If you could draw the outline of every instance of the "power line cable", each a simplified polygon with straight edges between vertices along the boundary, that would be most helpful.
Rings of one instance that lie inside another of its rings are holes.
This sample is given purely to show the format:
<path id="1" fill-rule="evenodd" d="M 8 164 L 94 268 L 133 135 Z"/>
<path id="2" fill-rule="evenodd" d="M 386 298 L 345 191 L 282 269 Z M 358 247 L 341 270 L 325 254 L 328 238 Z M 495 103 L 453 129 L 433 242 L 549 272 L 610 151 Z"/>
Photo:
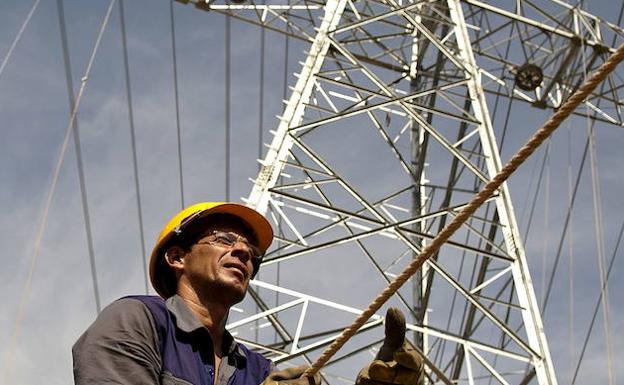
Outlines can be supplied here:
<path id="1" fill-rule="evenodd" d="M 585 144 L 585 146 L 577 174 L 573 192 L 568 205 L 568 208 L 561 236 L 559 242 L 555 258 L 542 304 L 541 313 L 544 314 L 547 307 L 555 276 L 563 248 L 564 241 L 568 232 L 568 227 L 570 223 L 572 211 L 574 207 L 582 174 L 588 151 L 589 143 L 589 137 Z"/>
<path id="2" fill-rule="evenodd" d="M 94 295 L 97 313 L 101 311 L 101 306 L 94 249 L 93 242 L 88 201 L 84 171 L 84 163 L 82 157 L 82 153 L 77 116 L 72 121 L 72 126 L 79 181 L 79 186 L 81 197 L 81 202 L 89 257 Z M 74 97 L 72 75 L 71 64 L 68 45 L 64 12 L 63 0 L 57 0 L 57 4 L 64 64 L 70 111 L 73 111 L 75 102 Z"/>
<path id="3" fill-rule="evenodd" d="M 110 16 L 115 0 L 110 0 L 109 6 L 101 25 L 84 74 L 70 117 L 53 171 L 50 186 L 44 202 L 44 207 L 34 243 L 29 266 L 25 283 L 21 291 L 21 295 L 10 341 L 6 356 L 4 368 L 3 367 L 2 384 L 6 385 L 10 369 L 12 364 L 15 348 L 26 306 L 31 286 L 34 270 L 38 257 L 52 202 L 60 174 L 64 158 L 73 130 L 74 122 L 95 58 L 100 43 L 104 32 L 110 18 Z"/>
<path id="4" fill-rule="evenodd" d="M 266 33 L 264 27 L 260 27 L 260 54 L 259 77 L 259 105 L 258 128 L 258 160 L 262 159 L 263 153 L 263 124 L 264 116 L 263 112 L 264 106 L 264 83 L 265 53 Z M 259 334 L 259 321 L 256 321 L 255 334 L 256 340 L 258 340 Z M 258 171 L 261 171 L 262 164 L 258 161 Z M 256 313 L 260 309 L 258 304 L 256 301 Z"/>
<path id="5" fill-rule="evenodd" d="M 230 201 L 230 142 L 230 114 L 231 70 L 231 23 L 230 16 L 226 14 L 225 23 L 225 78 L 225 138 L 225 191 L 226 201 Z"/>
<path id="6" fill-rule="evenodd" d="M 556 129 L 595 89 L 624 59 L 624 43 L 596 70 L 594 74 L 575 91 L 548 120 L 521 148 L 500 170 L 471 200 L 433 240 L 423 248 L 417 259 L 413 260 L 369 305 L 333 342 L 302 375 L 310 378 L 321 369 L 329 360 L 365 323 L 403 285 L 463 224 L 518 168 Z M 489 319 L 502 328 L 508 329 L 505 325 L 501 325 L 497 317 L 486 312 L 484 306 L 468 295 L 467 299 L 487 315 Z M 511 331 L 507 330 L 508 335 L 526 351 L 532 350 L 525 342 Z"/>
<path id="7" fill-rule="evenodd" d="M 283 86 L 283 98 L 285 101 L 288 93 L 288 72 L 289 52 L 290 38 L 288 34 L 285 34 L 284 51 L 284 63 Z M 286 27 L 290 30 L 290 26 Z M 288 2 L 289 6 L 290 4 L 290 0 Z"/>
<path id="8" fill-rule="evenodd" d="M 172 52 L 173 75 L 174 81 L 175 107 L 176 124 L 177 144 L 180 190 L 180 196 L 181 208 L 185 208 L 184 193 L 183 171 L 182 154 L 182 145 L 181 134 L 179 106 L 178 72 L 177 71 L 177 52 L 176 48 L 175 25 L 174 16 L 173 1 L 169 1 L 170 7 L 170 24 L 171 30 Z"/>
<path id="9" fill-rule="evenodd" d="M 36 0 L 33 4 L 25 19 L 20 28 L 1 64 L 0 65 L 0 78 L 14 50 L 33 15 L 41 0 Z"/>
<path id="10" fill-rule="evenodd" d="M 128 111 L 131 143 L 135 189 L 137 201 L 137 209 L 142 257 L 142 264 L 144 280 L 145 293 L 149 294 L 148 274 L 147 269 L 147 263 L 145 245 L 144 226 L 142 214 L 142 209 L 139 178 L 138 167 L 135 132 L 133 107 L 128 56 L 123 0 L 119 0 L 119 8 L 124 67 L 126 92 Z"/>
<path id="11" fill-rule="evenodd" d="M 283 80 L 282 99 L 287 101 L 288 81 L 288 73 L 289 51 L 289 44 L 290 38 L 288 34 L 285 34 L 284 57 L 284 69 Z M 281 264 L 279 261 L 276 265 L 276 277 L 275 281 L 277 286 L 280 286 L 281 282 Z M 282 224 L 282 217 L 279 215 L 277 225 L 278 234 L 281 236 L 284 234 Z M 275 303 L 276 307 L 279 303 L 280 297 L 278 290 L 275 293 Z M 280 174 L 280 184 L 283 180 L 283 178 Z M 290 25 L 288 25 L 286 30 L 290 31 Z M 288 0 L 287 4 L 290 5 L 290 0 Z"/>
<path id="12" fill-rule="evenodd" d="M 263 152 L 263 125 L 264 115 L 263 111 L 264 107 L 264 83 L 265 53 L 266 33 L 264 27 L 260 27 L 260 52 L 259 75 L 259 105 L 258 128 L 258 160 L 262 160 Z M 256 321 L 255 326 L 255 334 L 256 340 L 258 340 L 259 334 L 259 321 Z M 261 171 L 262 164 L 258 161 L 258 171 Z M 258 303 L 255 300 L 256 304 L 256 312 L 258 312 L 260 308 Z M 257 279 L 260 279 L 259 275 Z"/>
<path id="13" fill-rule="evenodd" d="M 499 152 L 503 151 L 506 135 L 509 125 L 511 113 L 511 108 L 514 98 L 508 98 L 507 108 L 499 148 Z M 498 83 L 491 120 L 496 121 L 501 94 L 502 85 Z M 511 46 L 513 31 L 513 26 L 509 31 L 504 58 L 507 62 L 511 51 Z M 447 330 L 452 321 L 456 299 L 459 292 L 454 290 L 451 309 L 447 318 Z M 463 309 L 460 328 L 465 330 L 469 307 L 467 302 Z M 441 366 L 446 347 L 446 341 L 442 341 L 442 347 L 436 353 L 436 360 L 439 352 L 439 364 Z M 476 266 L 477 261 L 475 260 L 473 267 L 471 278 L 471 287 L 475 278 Z M 452 358 L 449 364 L 453 362 L 453 372 L 457 371 L 455 365 L 462 361 Z M 466 254 L 464 250 L 461 257 L 460 265 L 463 266 Z M 506 68 L 501 68 L 500 78 L 504 78 Z M 458 280 L 461 278 L 463 267 L 460 266 Z M 467 233 L 465 244 L 467 244 L 471 233 Z M 486 207 L 485 217 L 488 217 L 489 207 Z M 485 223 L 483 223 L 482 230 L 485 228 Z M 477 183 L 477 177 L 474 182 Z M 478 244 L 481 245 L 481 239 Z"/>
<path id="14" fill-rule="evenodd" d="M 574 372 L 571 383 L 571 385 L 574 385 L 589 341 L 602 301 L 603 292 L 608 281 L 613 267 L 616 255 L 624 233 L 624 221 L 619 232 L 618 238 L 609 265 L 603 285 L 601 288 L 593 313 L 584 341 Z"/>
<path id="15" fill-rule="evenodd" d="M 568 274 L 569 310 L 568 314 L 569 336 L 569 356 L 571 361 L 575 354 L 574 322 L 574 244 L 572 240 L 573 223 L 571 218 L 567 231 L 568 245 L 568 256 L 569 260 L 568 267 Z M 568 202 L 571 202 L 572 192 L 572 132 L 571 125 L 568 121 L 568 152 L 567 156 L 568 160 L 567 169 L 568 193 Z M 573 375 L 570 371 L 570 382 Z"/>
<path id="16" fill-rule="evenodd" d="M 599 276 L 601 284 L 601 293 L 600 300 L 602 304 L 603 312 L 603 324 L 605 336 L 608 376 L 609 384 L 614 385 L 615 381 L 613 370 L 613 351 L 612 338 L 610 324 L 610 316 L 608 292 L 608 274 L 605 269 L 606 258 L 604 254 L 604 238 L 601 197 L 594 138 L 594 123 L 590 124 L 590 111 L 588 106 L 585 107 L 590 154 L 590 158 L 592 185 L 592 199 L 594 207 L 596 241 L 598 251 L 597 256 L 598 262 Z M 582 54 L 584 74 L 584 79 L 587 79 L 587 68 L 584 44 L 582 40 Z M 624 1 L 620 8 L 617 25 L 621 23 L 624 12 Z M 611 45 L 613 46 L 618 36 L 614 34 Z M 602 94 L 603 86 L 600 91 Z M 573 377 L 576 378 L 576 372 Z"/>
<path id="17" fill-rule="evenodd" d="M 510 97 L 507 105 L 507 111 L 501 137 L 499 148 L 499 152 L 503 153 L 502 152 L 503 148 L 504 148 L 505 140 L 509 125 L 512 107 L 514 101 L 514 97 Z M 508 55 L 506 55 L 505 60 L 508 60 Z M 501 87 L 500 85 L 499 88 Z"/>
<path id="18" fill-rule="evenodd" d="M 264 106 L 264 83 L 265 61 L 265 51 L 266 35 L 265 28 L 261 27 L 260 30 L 260 61 L 259 80 L 260 78 L 259 87 L 259 117 L 258 132 L 259 130 L 258 138 L 259 136 L 258 145 L 258 159 L 262 159 L 263 151 L 263 122 L 264 116 L 263 112 Z M 260 171 L 261 164 L 257 165 Z"/>
<path id="19" fill-rule="evenodd" d="M 546 149 L 546 173 L 544 185 L 544 194 L 543 198 L 544 202 L 543 215 L 543 223 L 544 233 L 542 237 L 543 243 L 542 248 L 541 281 L 541 285 L 542 291 L 545 286 L 546 276 L 546 263 L 550 238 L 546 229 L 550 228 L 550 194 L 551 166 L 550 153 L 551 141 L 550 139 L 545 143 Z"/>
<path id="20" fill-rule="evenodd" d="M 563 231 L 560 240 L 557 252 L 549 280 L 547 290 L 541 310 L 542 314 L 544 314 L 547 306 L 549 296 L 552 289 L 552 286 L 560 257 L 568 226 L 571 219 L 571 211 L 573 207 L 577 192 L 583 167 L 586 159 L 589 143 L 589 137 L 586 142 L 574 189 L 571 200 L 569 204 Z M 618 17 L 617 25 L 620 25 L 624 16 L 624 2 L 623 0 Z M 615 45 L 618 36 L 617 35 L 612 38 L 611 46 Z M 604 84 L 601 83 L 600 90 L 597 94 L 602 94 L 604 90 Z M 595 125 L 595 120 L 591 122 Z"/>
<path id="21" fill-rule="evenodd" d="M 537 203 L 538 199 L 539 192 L 541 191 L 541 186 L 543 178 L 543 174 L 545 169 L 547 159 L 549 158 L 549 154 L 550 146 L 546 146 L 544 152 L 541 165 L 536 187 L 533 197 L 531 201 L 531 206 L 528 217 L 526 227 L 524 233 L 524 242 L 527 243 L 530 234 L 531 226 Z M 530 180 L 532 181 L 535 169 L 533 169 Z M 527 193 L 527 199 L 528 197 L 528 191 Z"/>
<path id="22" fill-rule="evenodd" d="M 610 320 L 609 293 L 606 278 L 606 272 L 605 268 L 606 260 L 604 248 L 604 237 L 602 207 L 602 202 L 597 162 L 596 147 L 593 127 L 590 122 L 588 106 L 586 107 L 588 136 L 590 142 L 589 146 L 592 194 L 592 201 L 594 209 L 594 227 L 597 251 L 596 256 L 598 263 L 598 270 L 602 293 L 603 324 L 605 335 L 607 362 L 609 385 L 615 385 L 615 381 L 613 371 L 613 351 L 611 333 Z"/>

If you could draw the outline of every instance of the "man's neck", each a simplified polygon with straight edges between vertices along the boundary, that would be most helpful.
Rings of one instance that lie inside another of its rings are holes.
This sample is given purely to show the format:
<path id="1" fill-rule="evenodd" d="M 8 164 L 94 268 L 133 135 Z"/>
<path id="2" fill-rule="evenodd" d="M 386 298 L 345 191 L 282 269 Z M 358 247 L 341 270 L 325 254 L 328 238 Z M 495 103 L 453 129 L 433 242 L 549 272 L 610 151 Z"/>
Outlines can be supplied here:
<path id="1" fill-rule="evenodd" d="M 214 350 L 216 355 L 221 356 L 222 352 L 222 344 L 227 318 L 229 311 L 229 307 L 219 302 L 200 298 L 194 290 L 183 287 L 178 288 L 178 294 L 197 318 L 208 330 L 213 341 Z"/>

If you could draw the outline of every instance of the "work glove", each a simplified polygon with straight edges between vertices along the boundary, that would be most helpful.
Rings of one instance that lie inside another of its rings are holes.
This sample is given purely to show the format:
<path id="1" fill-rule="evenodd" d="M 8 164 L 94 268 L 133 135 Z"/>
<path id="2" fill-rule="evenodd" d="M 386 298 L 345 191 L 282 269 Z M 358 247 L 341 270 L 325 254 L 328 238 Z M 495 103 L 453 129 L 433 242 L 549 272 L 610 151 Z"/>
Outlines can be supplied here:
<path id="1" fill-rule="evenodd" d="M 303 377 L 301 376 L 308 367 L 306 366 L 299 366 L 295 367 L 289 368 L 283 370 L 271 372 L 269 375 L 261 385 L 319 385 L 321 381 L 320 373 L 316 373 L 313 378 Z"/>
<path id="2" fill-rule="evenodd" d="M 387 311 L 385 323 L 385 339 L 374 361 L 360 371 L 356 381 L 356 385 L 387 385 L 391 384 L 410 385 L 420 385 L 424 383 L 424 369 L 423 360 L 418 352 L 405 342 L 405 335 L 406 329 L 405 322 L 405 318 L 402 312 L 396 308 L 391 308 Z"/>

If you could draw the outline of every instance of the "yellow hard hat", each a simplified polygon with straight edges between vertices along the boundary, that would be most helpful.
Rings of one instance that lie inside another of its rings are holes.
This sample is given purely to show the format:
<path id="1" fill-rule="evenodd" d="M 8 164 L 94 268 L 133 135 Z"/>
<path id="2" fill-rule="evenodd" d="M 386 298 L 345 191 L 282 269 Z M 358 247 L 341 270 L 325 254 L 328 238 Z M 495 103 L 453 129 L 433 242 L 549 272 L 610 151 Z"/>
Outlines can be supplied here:
<path id="1" fill-rule="evenodd" d="M 201 218 L 214 214 L 228 214 L 239 218 L 253 230 L 261 252 L 265 253 L 273 240 L 273 231 L 271 225 L 263 215 L 248 207 L 240 204 L 223 202 L 202 202 L 187 207 L 171 218 L 162 230 L 153 249 L 150 259 L 149 270 L 151 283 L 159 295 L 164 298 L 168 298 L 176 293 L 176 281 L 172 271 L 168 267 L 163 258 L 165 249 L 173 237 L 182 233 L 191 223 L 195 223 Z M 254 273 L 258 272 L 256 268 Z"/>

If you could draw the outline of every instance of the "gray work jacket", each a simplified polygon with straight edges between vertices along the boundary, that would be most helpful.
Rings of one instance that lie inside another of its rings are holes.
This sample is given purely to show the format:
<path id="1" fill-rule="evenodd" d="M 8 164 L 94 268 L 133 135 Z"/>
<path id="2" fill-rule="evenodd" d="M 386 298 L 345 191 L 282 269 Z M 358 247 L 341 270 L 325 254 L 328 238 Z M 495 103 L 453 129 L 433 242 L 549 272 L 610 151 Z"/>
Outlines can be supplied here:
<path id="1" fill-rule="evenodd" d="M 74 365 L 74 379 L 76 385 L 97 384 L 117 384 L 214 385 L 214 356 L 212 340 L 208 332 L 177 294 L 166 301 L 157 296 L 138 296 L 128 297 L 115 301 L 101 312 L 95 321 L 76 342 L 72 350 Z M 216 385 L 256 385 L 262 382 L 273 368 L 272 363 L 261 355 L 234 341 L 230 333 L 225 330 L 222 349 L 223 355 L 218 373 Z"/>

